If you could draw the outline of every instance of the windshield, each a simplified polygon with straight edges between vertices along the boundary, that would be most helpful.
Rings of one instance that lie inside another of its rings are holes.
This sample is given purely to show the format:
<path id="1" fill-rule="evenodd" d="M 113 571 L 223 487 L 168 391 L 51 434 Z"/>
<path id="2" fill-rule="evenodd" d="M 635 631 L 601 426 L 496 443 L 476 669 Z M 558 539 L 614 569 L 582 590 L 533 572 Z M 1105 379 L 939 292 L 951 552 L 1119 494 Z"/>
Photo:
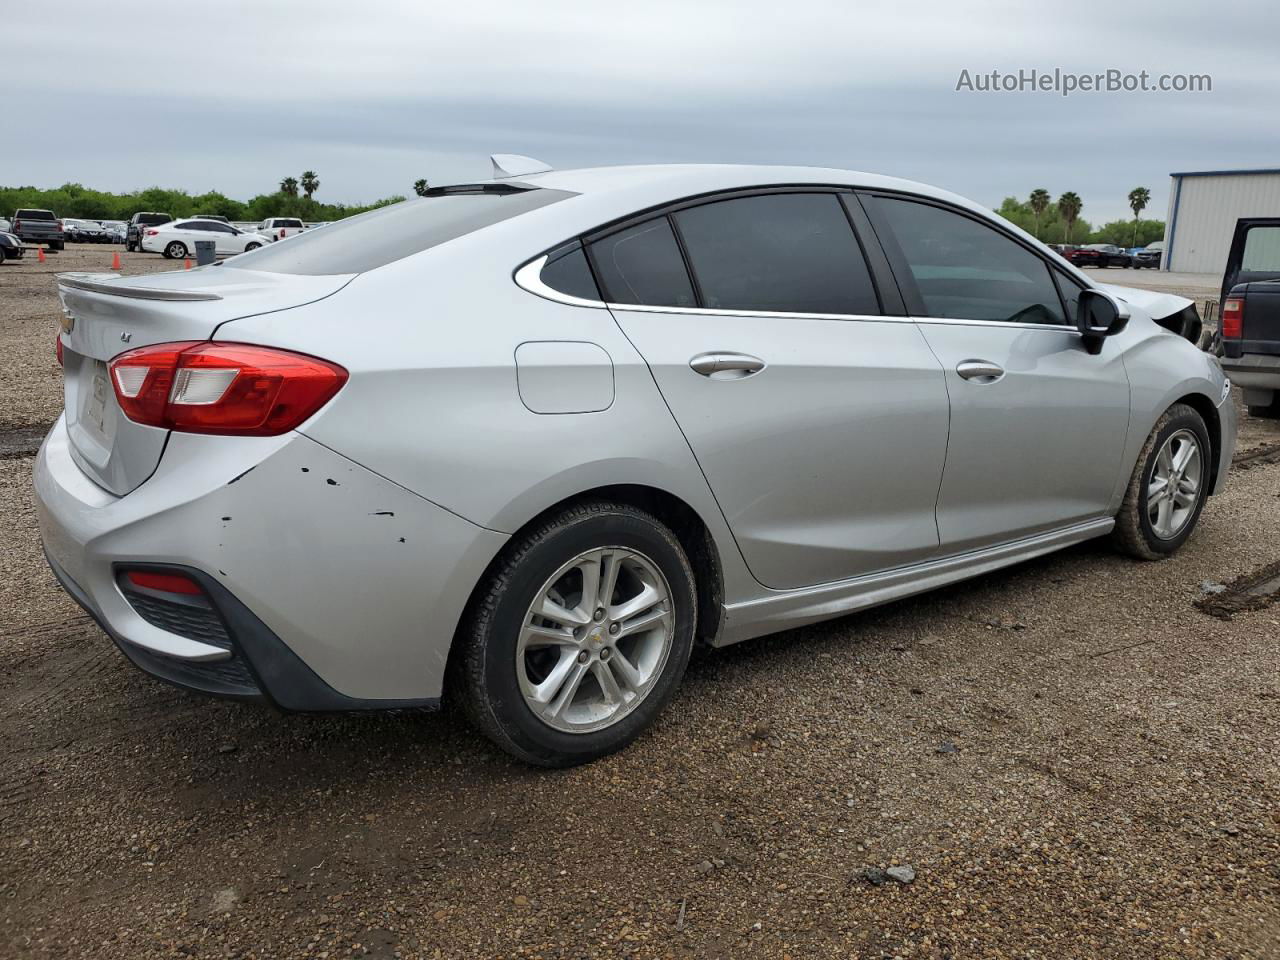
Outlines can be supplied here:
<path id="1" fill-rule="evenodd" d="M 571 192 L 500 184 L 460 188 L 442 188 L 421 198 L 400 202 L 334 223 L 323 230 L 312 230 L 223 262 L 225 267 L 291 274 L 314 275 L 359 273 L 376 268 L 535 209 L 574 196 Z"/>
<path id="2" fill-rule="evenodd" d="M 51 221 L 56 219 L 52 212 L 43 210 L 19 210 L 15 215 L 16 219 L 33 220 L 42 220 Z"/>

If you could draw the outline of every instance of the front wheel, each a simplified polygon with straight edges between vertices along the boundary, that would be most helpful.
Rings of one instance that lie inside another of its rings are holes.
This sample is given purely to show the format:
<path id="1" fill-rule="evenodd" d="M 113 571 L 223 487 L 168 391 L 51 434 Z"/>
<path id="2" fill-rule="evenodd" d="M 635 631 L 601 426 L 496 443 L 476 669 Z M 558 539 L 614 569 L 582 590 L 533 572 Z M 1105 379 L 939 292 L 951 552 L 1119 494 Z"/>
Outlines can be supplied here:
<path id="1" fill-rule="evenodd" d="M 631 506 L 602 502 L 573 506 L 549 518 L 511 544 L 473 600 L 454 685 L 474 723 L 496 744 L 519 759 L 541 766 L 564 767 L 587 762 L 622 748 L 649 726 L 675 693 L 693 648 L 696 614 L 696 586 L 690 563 L 674 534 L 653 516 Z"/>
<path id="2" fill-rule="evenodd" d="M 1140 559 L 1160 559 L 1175 553 L 1190 535 L 1198 520 L 1209 491 L 1211 472 L 1211 444 L 1203 419 L 1192 407 L 1176 403 L 1161 416 L 1140 453 L 1116 520 L 1113 541 L 1120 550 Z"/>
<path id="3" fill-rule="evenodd" d="M 184 243 L 177 241 L 172 241 L 164 249 L 164 257 L 172 259 L 186 258 L 187 250 Z"/>
<path id="4" fill-rule="evenodd" d="M 244 251 L 247 252 L 257 249 L 262 245 L 256 242 L 252 242 L 245 246 Z"/>

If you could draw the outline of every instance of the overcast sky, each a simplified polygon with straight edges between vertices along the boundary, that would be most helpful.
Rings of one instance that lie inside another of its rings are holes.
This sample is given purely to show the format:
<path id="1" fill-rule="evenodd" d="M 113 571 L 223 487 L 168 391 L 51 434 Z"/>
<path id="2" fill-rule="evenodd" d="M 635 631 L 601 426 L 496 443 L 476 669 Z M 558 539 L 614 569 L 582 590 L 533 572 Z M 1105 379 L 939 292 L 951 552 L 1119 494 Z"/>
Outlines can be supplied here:
<path id="1" fill-rule="evenodd" d="M 1134 185 L 1152 189 L 1151 216 L 1164 218 L 1170 170 L 1280 167 L 1275 118 L 1280 66 L 1275 53 L 1280 4 L 1194 0 L 1092 4 L 926 0 L 879 2 L 652 0 L 636 3 L 484 0 L 448 4 L 379 0 L 238 0 L 185 4 L 100 0 L 6 3 L 0 21 L 5 56 L 0 184 L 54 186 L 70 181 L 117 192 L 157 185 L 249 198 L 310 167 L 321 177 L 320 200 L 358 202 L 409 191 L 418 176 L 440 184 L 487 177 L 491 152 L 524 153 L 559 167 L 663 161 L 804 163 L 880 172 L 935 183 L 994 207 L 1007 195 L 1074 190 L 1084 198 L 1083 216 L 1095 223 L 1130 215 L 1124 198 Z M 957 93 L 959 76 L 1020 69 L 1088 73 L 1108 70 L 1211 74 L 1210 93 Z"/>

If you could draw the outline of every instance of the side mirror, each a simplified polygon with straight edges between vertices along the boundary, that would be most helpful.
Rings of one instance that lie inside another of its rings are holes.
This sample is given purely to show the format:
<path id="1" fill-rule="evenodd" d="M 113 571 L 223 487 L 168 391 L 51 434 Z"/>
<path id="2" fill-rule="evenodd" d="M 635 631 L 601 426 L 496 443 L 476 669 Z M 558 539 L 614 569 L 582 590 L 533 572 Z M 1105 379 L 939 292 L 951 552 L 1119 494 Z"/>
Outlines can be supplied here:
<path id="1" fill-rule="evenodd" d="M 1131 315 L 1127 306 L 1111 294 L 1097 289 L 1087 288 L 1080 293 L 1077 303 L 1076 325 L 1090 354 L 1100 353 L 1104 339 L 1124 331 Z"/>

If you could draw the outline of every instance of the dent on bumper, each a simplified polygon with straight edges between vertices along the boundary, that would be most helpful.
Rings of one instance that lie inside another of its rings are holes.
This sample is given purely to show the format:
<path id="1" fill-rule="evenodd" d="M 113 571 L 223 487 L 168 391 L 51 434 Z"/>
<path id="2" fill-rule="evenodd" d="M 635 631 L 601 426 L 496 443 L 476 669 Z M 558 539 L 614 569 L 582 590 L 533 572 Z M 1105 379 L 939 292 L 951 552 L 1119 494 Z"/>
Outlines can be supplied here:
<path id="1" fill-rule="evenodd" d="M 133 493 L 118 499 L 92 483 L 70 458 L 64 424 L 60 419 L 40 450 L 35 470 L 38 515 L 47 553 L 54 564 L 81 589 L 103 624 L 122 641 L 164 656 L 210 661 L 227 658 L 226 651 L 162 631 L 141 619 L 118 589 L 113 564 L 175 564 L 207 576 L 338 695 L 363 704 L 392 706 L 439 697 L 449 647 L 471 589 L 507 537 L 471 524 L 299 434 L 268 438 L 228 438 L 173 434 L 157 472 Z"/>

